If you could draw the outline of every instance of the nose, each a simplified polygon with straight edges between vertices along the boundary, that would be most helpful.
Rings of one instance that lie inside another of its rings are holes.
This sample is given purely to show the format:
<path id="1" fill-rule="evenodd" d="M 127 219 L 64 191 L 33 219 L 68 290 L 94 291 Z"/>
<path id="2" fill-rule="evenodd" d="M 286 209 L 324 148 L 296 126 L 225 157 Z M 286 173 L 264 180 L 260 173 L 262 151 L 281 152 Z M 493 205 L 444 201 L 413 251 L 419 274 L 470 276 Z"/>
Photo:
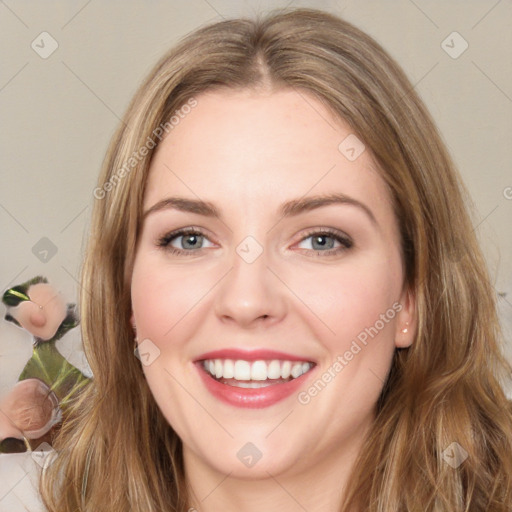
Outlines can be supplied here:
<path id="1" fill-rule="evenodd" d="M 30 322 L 36 327 L 43 327 L 45 326 L 47 321 L 45 312 L 44 311 L 41 307 L 37 307 L 31 312 L 30 317 Z"/>
<path id="2" fill-rule="evenodd" d="M 225 322 L 235 323 L 243 327 L 257 326 L 263 322 L 268 325 L 278 322 L 285 316 L 287 309 L 285 291 L 286 287 L 269 267 L 265 252 L 259 255 L 254 261 L 250 262 L 235 252 L 232 267 L 219 285 L 215 302 L 215 311 L 218 318 Z"/>

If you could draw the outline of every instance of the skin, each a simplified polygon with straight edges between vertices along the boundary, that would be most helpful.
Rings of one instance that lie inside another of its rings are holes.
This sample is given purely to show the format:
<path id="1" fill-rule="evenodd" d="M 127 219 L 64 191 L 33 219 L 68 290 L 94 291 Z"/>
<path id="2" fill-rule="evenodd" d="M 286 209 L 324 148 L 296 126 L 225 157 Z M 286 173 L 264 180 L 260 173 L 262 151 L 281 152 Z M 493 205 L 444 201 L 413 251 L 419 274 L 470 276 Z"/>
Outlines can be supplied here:
<path id="1" fill-rule="evenodd" d="M 67 308 L 64 298 L 53 286 L 47 283 L 41 283 L 30 286 L 27 293 L 31 301 L 23 301 L 17 307 L 10 308 L 9 312 L 20 324 L 25 329 L 33 335 L 44 340 L 49 340 L 54 336 L 66 316 Z"/>
<path id="2" fill-rule="evenodd" d="M 151 364 L 143 367 L 147 381 L 164 416 L 182 439 L 187 479 L 193 491 L 193 506 L 200 511 L 325 511 L 339 508 L 348 474 L 375 416 L 375 407 L 396 348 L 412 344 L 415 322 L 413 294 L 403 289 L 403 270 L 397 221 L 393 214 L 390 196 L 367 149 L 352 163 L 337 148 L 352 129 L 336 120 L 311 94 L 292 91 L 220 90 L 197 96 L 198 104 L 160 145 L 152 161 L 144 201 L 144 212 L 170 195 L 210 201 L 222 211 L 222 220 L 173 209 L 156 210 L 145 218 L 136 253 L 131 286 L 133 316 L 139 340 L 149 339 L 161 352 Z M 294 354 L 318 363 L 301 390 L 307 390 L 350 346 L 359 333 L 376 322 L 397 301 L 403 307 L 311 402 L 302 405 L 295 394 L 267 408 L 241 409 L 216 400 L 204 386 L 192 361 L 207 351 L 225 348 L 269 348 Z M 281 204 L 293 198 L 341 192 L 369 206 L 376 220 L 375 226 L 362 209 L 351 205 L 334 204 L 284 219 L 277 212 Z M 329 256 L 324 251 L 342 244 L 329 237 L 327 249 L 314 244 L 310 228 L 337 230 L 353 239 L 353 247 Z M 175 238 L 170 245 L 195 254 L 178 256 L 157 245 L 160 238 L 172 231 L 189 227 L 201 228 L 207 236 L 187 246 L 188 236 Z M 262 254 L 249 265 L 235 250 L 249 234 L 264 248 Z M 253 467 L 245 467 L 236 454 L 247 442 L 253 443 L 263 455 Z"/>

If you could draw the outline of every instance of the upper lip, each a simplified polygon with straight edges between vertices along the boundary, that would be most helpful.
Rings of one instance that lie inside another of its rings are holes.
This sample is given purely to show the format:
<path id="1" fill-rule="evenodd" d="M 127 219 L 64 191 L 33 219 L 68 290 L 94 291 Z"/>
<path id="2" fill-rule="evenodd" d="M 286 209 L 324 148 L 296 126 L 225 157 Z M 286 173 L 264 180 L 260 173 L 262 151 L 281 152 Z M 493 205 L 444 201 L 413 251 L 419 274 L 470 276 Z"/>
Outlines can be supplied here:
<path id="1" fill-rule="evenodd" d="M 204 360 L 219 359 L 246 360 L 246 361 L 267 360 L 285 360 L 296 361 L 315 362 L 314 360 L 306 356 L 299 356 L 270 349 L 261 349 L 245 350 L 234 348 L 226 348 L 224 349 L 216 350 L 205 353 L 196 358 L 195 362 Z"/>

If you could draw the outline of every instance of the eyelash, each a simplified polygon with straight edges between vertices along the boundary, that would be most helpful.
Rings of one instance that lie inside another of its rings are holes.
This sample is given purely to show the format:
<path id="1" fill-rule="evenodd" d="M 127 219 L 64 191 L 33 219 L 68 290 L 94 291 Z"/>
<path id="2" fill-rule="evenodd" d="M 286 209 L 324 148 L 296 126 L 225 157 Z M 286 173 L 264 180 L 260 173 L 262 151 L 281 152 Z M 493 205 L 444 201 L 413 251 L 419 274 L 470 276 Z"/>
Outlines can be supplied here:
<path id="1" fill-rule="evenodd" d="M 341 243 L 341 247 L 324 251 L 312 250 L 316 256 L 334 256 L 352 248 L 353 244 L 352 240 L 348 237 L 343 235 L 338 231 L 327 228 L 325 229 L 317 229 L 311 230 L 304 235 L 299 242 L 302 242 L 314 235 L 332 238 Z M 169 245 L 174 239 L 180 236 L 195 235 L 207 237 L 205 233 L 199 229 L 193 228 L 185 228 L 167 234 L 158 240 L 157 245 L 175 255 L 184 256 L 192 256 L 197 254 L 202 249 L 194 250 L 185 250 L 174 248 Z"/>

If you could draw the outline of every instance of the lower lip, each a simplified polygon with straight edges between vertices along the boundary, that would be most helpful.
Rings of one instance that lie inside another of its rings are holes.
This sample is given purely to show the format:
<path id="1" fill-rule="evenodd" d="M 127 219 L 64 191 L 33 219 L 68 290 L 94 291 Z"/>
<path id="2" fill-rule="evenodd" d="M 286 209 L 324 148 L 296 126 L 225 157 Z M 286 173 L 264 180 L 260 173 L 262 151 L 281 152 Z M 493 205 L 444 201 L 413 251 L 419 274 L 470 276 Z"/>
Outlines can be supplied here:
<path id="1" fill-rule="evenodd" d="M 260 388 L 241 388 L 221 383 L 207 373 L 203 367 L 202 362 L 197 362 L 196 366 L 203 381 L 206 387 L 213 396 L 224 402 L 237 407 L 248 408 L 262 408 L 267 407 L 287 398 L 298 391 L 314 370 L 314 367 L 301 376 L 284 383 L 270 385 Z"/>

